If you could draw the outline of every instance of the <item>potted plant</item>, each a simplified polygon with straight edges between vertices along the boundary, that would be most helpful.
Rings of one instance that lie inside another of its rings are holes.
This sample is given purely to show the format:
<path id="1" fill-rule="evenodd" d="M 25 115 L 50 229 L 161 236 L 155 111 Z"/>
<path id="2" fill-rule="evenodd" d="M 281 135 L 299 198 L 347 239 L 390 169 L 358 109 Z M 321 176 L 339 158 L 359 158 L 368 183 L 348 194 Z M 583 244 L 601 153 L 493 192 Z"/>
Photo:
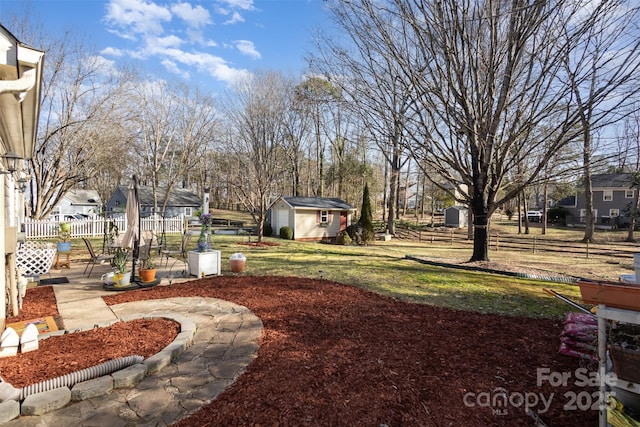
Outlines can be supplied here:
<path id="1" fill-rule="evenodd" d="M 156 272 L 155 265 L 151 258 L 147 258 L 147 259 L 143 261 L 142 265 L 139 270 L 139 276 L 143 283 L 147 283 L 151 282 L 155 280 Z"/>
<path id="2" fill-rule="evenodd" d="M 113 264 L 116 269 L 116 273 L 114 276 L 114 286 L 121 287 L 128 286 L 130 282 L 131 272 L 127 271 L 128 256 L 128 252 L 122 248 L 116 248 L 113 260 Z"/>
<path id="3" fill-rule="evenodd" d="M 69 241 L 71 234 L 71 224 L 67 222 L 63 222 L 59 224 L 59 237 L 60 241 L 57 244 L 57 251 L 62 253 L 66 253 L 70 252 L 71 248 L 71 242 Z"/>

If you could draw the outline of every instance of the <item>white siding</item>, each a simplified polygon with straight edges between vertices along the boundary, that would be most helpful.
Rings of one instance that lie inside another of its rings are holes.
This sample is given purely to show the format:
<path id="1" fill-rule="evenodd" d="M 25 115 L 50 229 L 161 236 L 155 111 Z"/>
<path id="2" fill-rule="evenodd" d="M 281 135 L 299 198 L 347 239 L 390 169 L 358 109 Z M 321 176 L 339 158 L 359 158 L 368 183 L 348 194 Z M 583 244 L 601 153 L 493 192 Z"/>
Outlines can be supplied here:
<path id="1" fill-rule="evenodd" d="M 296 218 L 295 239 L 314 239 L 333 238 L 338 234 L 340 226 L 340 211 L 333 210 L 329 216 L 329 224 L 325 226 L 318 223 L 318 209 L 308 210 L 302 210 L 298 209 L 296 212 Z"/>

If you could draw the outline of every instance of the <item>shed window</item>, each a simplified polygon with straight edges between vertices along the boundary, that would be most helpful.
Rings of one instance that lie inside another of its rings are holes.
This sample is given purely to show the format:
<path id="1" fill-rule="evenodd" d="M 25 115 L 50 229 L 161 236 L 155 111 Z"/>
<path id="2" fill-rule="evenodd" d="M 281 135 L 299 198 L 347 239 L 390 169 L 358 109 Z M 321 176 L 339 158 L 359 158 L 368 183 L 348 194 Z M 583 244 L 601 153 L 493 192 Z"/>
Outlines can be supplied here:
<path id="1" fill-rule="evenodd" d="M 613 197 L 613 191 L 611 190 L 604 190 L 603 193 L 603 201 L 612 201 Z"/>
<path id="2" fill-rule="evenodd" d="M 324 210 L 319 210 L 318 213 L 317 220 L 318 218 L 318 223 L 323 224 L 328 224 L 329 222 L 330 215 L 330 211 Z"/>
<path id="3" fill-rule="evenodd" d="M 609 212 L 609 216 L 612 217 L 618 217 L 620 213 L 619 210 L 620 209 L 610 209 Z"/>
<path id="4" fill-rule="evenodd" d="M 635 192 L 634 194 L 635 190 L 633 189 L 628 189 L 626 190 L 625 191 L 625 198 L 630 199 L 634 198 Z"/>
<path id="5" fill-rule="evenodd" d="M 192 216 L 193 214 L 193 208 L 191 207 L 185 207 L 185 216 Z"/>

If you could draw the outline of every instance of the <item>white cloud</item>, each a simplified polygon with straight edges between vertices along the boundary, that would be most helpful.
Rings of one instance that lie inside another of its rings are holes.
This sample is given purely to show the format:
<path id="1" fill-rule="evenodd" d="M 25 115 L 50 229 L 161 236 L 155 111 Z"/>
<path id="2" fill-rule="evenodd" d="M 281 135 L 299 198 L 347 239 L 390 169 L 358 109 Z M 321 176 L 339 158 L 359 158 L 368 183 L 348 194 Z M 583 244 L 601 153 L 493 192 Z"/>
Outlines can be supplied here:
<path id="1" fill-rule="evenodd" d="M 115 57 L 122 57 L 124 54 L 122 50 L 118 48 L 108 47 L 107 47 L 100 52 L 101 55 L 105 55 Z"/>
<path id="2" fill-rule="evenodd" d="M 147 47 L 152 51 L 161 51 L 168 48 L 175 48 L 180 46 L 184 42 L 179 37 L 172 35 L 162 37 L 147 37 L 146 39 Z"/>
<path id="3" fill-rule="evenodd" d="M 186 52 L 176 49 L 167 49 L 162 53 L 176 63 L 180 63 L 186 66 L 195 68 L 199 72 L 204 72 L 219 80 L 229 83 L 234 83 L 239 76 L 251 75 L 248 71 L 243 69 L 231 68 L 223 58 L 203 52 Z"/>
<path id="4" fill-rule="evenodd" d="M 143 61 L 151 59 L 157 60 L 166 71 L 186 80 L 197 73 L 208 75 L 217 80 L 231 84 L 252 74 L 246 70 L 234 67 L 223 58 L 207 52 L 193 49 L 193 46 L 218 47 L 218 43 L 207 36 L 206 27 L 214 22 L 210 13 L 205 6 L 189 3 L 188 0 L 172 0 L 171 4 L 166 0 L 109 0 L 104 18 L 108 31 L 131 42 L 121 47 L 106 47 L 101 54 L 110 58 L 126 57 Z M 255 10 L 253 0 L 220 0 L 217 4 L 217 9 L 209 8 L 229 19 L 228 23 L 244 22 L 242 12 Z M 244 55 L 256 59 L 261 57 L 253 42 L 246 40 L 237 40 L 228 46 L 236 49 Z"/>
<path id="5" fill-rule="evenodd" d="M 251 57 L 255 59 L 260 59 L 261 55 L 256 49 L 254 43 L 248 40 L 238 40 L 234 42 L 237 49 L 243 54 Z"/>
<path id="6" fill-rule="evenodd" d="M 223 23 L 226 25 L 227 25 L 244 22 L 245 20 L 243 16 L 238 12 L 233 12 L 231 16 L 232 17 Z"/>
<path id="7" fill-rule="evenodd" d="M 190 28 L 199 28 L 212 23 L 209 12 L 208 10 L 199 5 L 193 8 L 189 3 L 182 2 L 171 6 L 171 11 L 177 16 L 187 23 Z"/>
<path id="8" fill-rule="evenodd" d="M 110 24 L 135 33 L 152 34 L 162 34 L 163 30 L 162 24 L 171 20 L 171 14 L 168 9 L 155 3 L 142 0 L 111 0 L 107 6 L 107 11 L 106 20 Z"/>
<path id="9" fill-rule="evenodd" d="M 227 4 L 229 7 L 234 8 L 238 8 L 244 10 L 254 10 L 254 4 L 253 0 L 222 0 L 222 3 Z"/>
<path id="10" fill-rule="evenodd" d="M 189 80 L 190 76 L 189 72 L 181 70 L 175 62 L 168 59 L 164 59 L 166 60 L 161 61 L 162 65 L 170 72 L 179 76 L 184 79 Z"/>

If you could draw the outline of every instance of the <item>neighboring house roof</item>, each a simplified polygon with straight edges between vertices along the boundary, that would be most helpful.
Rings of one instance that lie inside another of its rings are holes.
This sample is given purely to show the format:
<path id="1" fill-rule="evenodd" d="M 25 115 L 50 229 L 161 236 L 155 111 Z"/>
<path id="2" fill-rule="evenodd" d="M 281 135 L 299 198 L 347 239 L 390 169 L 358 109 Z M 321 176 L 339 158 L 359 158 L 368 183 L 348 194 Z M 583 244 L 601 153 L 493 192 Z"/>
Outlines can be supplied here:
<path id="1" fill-rule="evenodd" d="M 324 209 L 331 210 L 329 209 L 348 210 L 357 210 L 353 206 L 338 198 L 307 197 L 280 197 L 294 209 Z"/>
<path id="2" fill-rule="evenodd" d="M 202 203 L 202 198 L 190 190 L 181 188 L 173 188 L 170 193 L 167 206 L 178 207 L 187 207 L 200 206 Z M 153 188 L 149 186 L 138 186 L 138 195 L 142 206 L 153 206 Z M 158 205 L 162 205 L 165 199 L 166 190 L 158 187 L 157 192 Z M 116 189 L 124 194 L 126 199 L 128 192 L 128 186 L 122 185 Z"/>
<path id="3" fill-rule="evenodd" d="M 592 175 L 592 186 L 595 190 L 595 188 L 623 188 L 627 189 L 631 188 L 633 181 L 633 174 L 629 173 L 622 173 L 618 174 L 610 174 Z"/>
<path id="4" fill-rule="evenodd" d="M 100 198 L 96 190 L 71 190 L 66 193 L 64 197 L 68 199 L 71 205 L 80 206 L 100 206 Z"/>

